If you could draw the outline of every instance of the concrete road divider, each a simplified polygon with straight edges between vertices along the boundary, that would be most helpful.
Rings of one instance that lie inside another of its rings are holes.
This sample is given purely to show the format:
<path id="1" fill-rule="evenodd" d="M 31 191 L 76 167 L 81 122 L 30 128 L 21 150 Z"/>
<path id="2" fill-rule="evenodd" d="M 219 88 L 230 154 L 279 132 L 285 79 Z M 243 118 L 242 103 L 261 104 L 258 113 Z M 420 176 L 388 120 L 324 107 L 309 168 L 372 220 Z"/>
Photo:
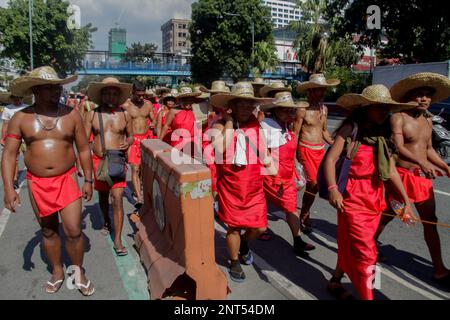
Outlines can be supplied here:
<path id="1" fill-rule="evenodd" d="M 172 148 L 167 144 L 159 140 L 147 140 L 142 142 L 142 175 L 144 191 L 144 204 L 140 211 L 139 218 L 136 224 L 138 229 L 135 240 L 142 261 L 147 271 L 150 294 L 152 299 L 163 299 L 171 296 L 183 299 L 195 299 L 199 300 L 214 299 L 225 299 L 229 291 L 226 277 L 216 264 L 215 257 L 214 230 L 214 219 L 210 172 L 208 168 L 198 163 L 177 165 L 172 160 Z M 193 161 L 190 157 L 183 155 L 188 160 Z"/>

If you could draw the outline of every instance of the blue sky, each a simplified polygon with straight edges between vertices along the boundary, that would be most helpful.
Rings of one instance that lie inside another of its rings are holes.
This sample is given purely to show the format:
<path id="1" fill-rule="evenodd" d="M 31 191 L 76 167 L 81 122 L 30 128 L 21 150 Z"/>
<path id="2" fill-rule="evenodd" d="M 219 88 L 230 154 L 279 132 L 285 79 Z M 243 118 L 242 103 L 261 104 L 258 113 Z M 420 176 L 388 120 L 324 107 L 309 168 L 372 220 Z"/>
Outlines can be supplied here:
<path id="1" fill-rule="evenodd" d="M 82 25 L 91 23 L 99 29 L 93 37 L 96 50 L 108 50 L 108 31 L 120 17 L 119 24 L 127 29 L 127 41 L 129 46 L 133 42 L 153 42 L 159 45 L 158 50 L 161 50 L 161 33 L 160 29 L 161 25 L 171 18 L 190 18 L 191 14 L 191 5 L 195 0 L 69 0 L 70 3 L 78 5 L 81 9 Z M 0 0 L 0 6 L 6 6 L 7 0 Z"/>

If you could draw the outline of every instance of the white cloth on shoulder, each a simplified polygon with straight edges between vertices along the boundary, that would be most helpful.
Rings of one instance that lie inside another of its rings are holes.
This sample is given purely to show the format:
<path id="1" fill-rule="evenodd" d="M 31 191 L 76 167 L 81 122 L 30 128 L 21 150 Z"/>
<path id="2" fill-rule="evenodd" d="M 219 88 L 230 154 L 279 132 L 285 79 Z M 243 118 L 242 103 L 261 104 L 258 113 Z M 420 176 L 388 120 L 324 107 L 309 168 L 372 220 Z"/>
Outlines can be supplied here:
<path id="1" fill-rule="evenodd" d="M 261 126 L 267 143 L 267 147 L 271 149 L 278 148 L 288 143 L 292 138 L 287 127 L 284 133 L 282 128 L 279 123 L 275 120 L 271 118 L 266 118 L 261 122 Z"/>

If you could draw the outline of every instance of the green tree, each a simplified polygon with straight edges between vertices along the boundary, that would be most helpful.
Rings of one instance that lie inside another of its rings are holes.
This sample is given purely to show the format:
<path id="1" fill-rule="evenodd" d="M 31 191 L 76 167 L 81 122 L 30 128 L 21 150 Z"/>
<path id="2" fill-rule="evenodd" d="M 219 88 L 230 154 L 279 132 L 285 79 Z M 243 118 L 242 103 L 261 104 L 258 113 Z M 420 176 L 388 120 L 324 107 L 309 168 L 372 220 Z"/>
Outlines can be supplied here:
<path id="1" fill-rule="evenodd" d="M 148 43 L 142 44 L 140 42 L 134 43 L 129 47 L 127 49 L 123 56 L 122 61 L 125 62 L 150 63 L 149 62 L 155 61 L 155 54 L 158 48 L 157 44 L 152 43 Z"/>
<path id="2" fill-rule="evenodd" d="M 349 0 L 330 0 L 327 11 L 327 15 L 336 31 L 337 35 L 344 37 L 355 34 L 361 35 L 357 45 L 380 49 L 378 53 L 381 58 L 397 58 L 404 63 L 442 61 L 450 58 L 450 22 L 449 17 L 450 13 L 448 7 L 441 2 L 436 1 L 414 0 L 409 1 L 381 0 L 376 1 L 364 0 L 353 1 Z M 381 30 L 367 28 L 367 8 L 373 4 L 378 5 L 381 11 Z M 387 43 L 382 41 L 387 39 Z"/>
<path id="3" fill-rule="evenodd" d="M 236 80 L 247 77 L 252 67 L 252 21 L 254 24 L 255 44 L 263 41 L 273 45 L 272 28 L 270 20 L 266 18 L 270 15 L 269 9 L 261 4 L 261 0 L 200 0 L 192 4 L 192 22 L 190 26 L 190 33 L 192 45 L 192 53 L 191 68 L 193 75 L 194 81 L 208 85 L 214 80 L 226 75 Z M 239 14 L 236 16 L 231 16 L 226 13 Z"/>
<path id="4" fill-rule="evenodd" d="M 86 53 L 92 46 L 92 35 L 97 29 L 88 24 L 80 29 L 68 30 L 67 25 L 68 15 L 67 8 L 70 2 L 63 0 L 47 0 L 45 4 L 43 0 L 34 0 L 32 20 L 33 30 L 34 63 L 35 67 L 46 65 L 51 65 L 58 71 L 63 73 L 68 72 L 72 73 L 81 68 Z M 13 58 L 19 68 L 30 69 L 29 42 L 29 33 L 28 22 L 29 12 L 28 0 L 9 0 L 7 8 L 0 8 L 0 45 L 4 47 L 0 53 L 0 57 Z"/>
<path id="5" fill-rule="evenodd" d="M 350 37 L 333 37 L 333 30 L 323 17 L 327 11 L 328 0 L 308 0 L 297 2 L 302 11 L 302 16 L 300 20 L 291 22 L 289 28 L 297 33 L 297 38 L 294 42 L 294 46 L 298 51 L 300 63 L 306 68 L 308 73 L 316 73 L 323 72 L 328 68 L 339 66 L 348 67 L 356 62 L 358 58 L 358 54 L 356 49 L 352 42 Z"/>
<path id="6" fill-rule="evenodd" d="M 254 53 L 252 59 L 254 65 L 253 69 L 253 73 L 254 77 L 259 77 L 266 71 L 273 72 L 279 64 L 279 61 L 276 55 L 276 49 L 273 43 L 269 43 L 265 41 L 262 41 L 255 44 Z"/>

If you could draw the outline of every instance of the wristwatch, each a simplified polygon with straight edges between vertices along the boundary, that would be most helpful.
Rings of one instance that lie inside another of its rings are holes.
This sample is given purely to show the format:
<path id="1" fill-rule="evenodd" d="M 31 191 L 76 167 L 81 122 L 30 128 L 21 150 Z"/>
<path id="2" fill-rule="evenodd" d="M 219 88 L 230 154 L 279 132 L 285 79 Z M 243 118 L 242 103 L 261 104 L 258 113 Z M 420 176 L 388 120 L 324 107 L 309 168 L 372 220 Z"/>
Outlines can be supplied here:
<path id="1" fill-rule="evenodd" d="M 89 183 L 92 184 L 95 183 L 91 180 L 85 179 L 85 183 Z"/>

